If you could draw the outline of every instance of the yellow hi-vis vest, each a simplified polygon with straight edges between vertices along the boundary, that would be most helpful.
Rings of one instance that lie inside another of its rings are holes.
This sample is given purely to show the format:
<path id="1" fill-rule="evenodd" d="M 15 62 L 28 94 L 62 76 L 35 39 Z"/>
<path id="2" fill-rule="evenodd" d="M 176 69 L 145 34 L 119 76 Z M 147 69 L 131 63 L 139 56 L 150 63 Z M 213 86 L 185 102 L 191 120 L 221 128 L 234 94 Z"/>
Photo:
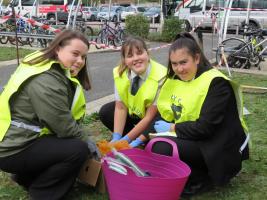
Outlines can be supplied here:
<path id="1" fill-rule="evenodd" d="M 45 63 L 44 62 L 37 64 L 33 66 L 26 64 L 21 63 L 14 73 L 5 87 L 3 92 L 0 95 L 0 141 L 2 141 L 11 123 L 11 116 L 9 104 L 10 97 L 15 93 L 16 93 L 19 88 L 22 84 L 24 82 L 29 78 L 35 75 L 39 74 L 48 70 L 49 70 L 53 64 L 58 62 L 52 60 Z M 65 70 L 66 75 L 72 82 L 76 87 L 76 89 L 71 109 L 72 114 L 75 120 L 79 120 L 84 116 L 85 112 L 85 99 L 82 88 L 79 82 L 76 78 L 71 78 L 69 70 Z M 29 60 L 40 55 L 41 52 L 35 52 L 24 59 L 25 61 Z M 42 128 L 40 135 L 49 133 L 49 130 L 46 128 Z"/>
<path id="2" fill-rule="evenodd" d="M 234 91 L 235 96 L 240 120 L 245 132 L 249 132 L 243 118 L 243 106 L 242 93 L 238 84 L 237 84 L 232 81 L 216 69 L 212 69 L 204 73 L 194 80 L 187 82 L 175 79 L 167 79 L 160 92 L 157 104 L 158 109 L 161 115 L 165 120 L 170 122 L 175 120 L 175 123 L 179 123 L 187 121 L 196 121 L 199 117 L 202 106 L 208 92 L 209 87 L 212 80 L 216 77 L 221 77 L 229 81 Z"/>
<path id="3" fill-rule="evenodd" d="M 153 102 L 156 96 L 159 84 L 159 82 L 162 78 L 166 76 L 167 70 L 164 66 L 150 59 L 150 61 L 151 67 L 150 72 L 146 80 L 141 86 L 137 92 L 135 96 L 133 96 L 130 92 L 130 81 L 128 77 L 128 72 L 126 69 L 120 78 L 118 71 L 118 67 L 114 68 L 113 73 L 115 84 L 118 91 L 118 93 L 122 101 L 128 109 L 128 113 L 131 115 L 137 115 L 140 119 L 144 118 L 146 110 L 146 108 L 150 106 Z"/>

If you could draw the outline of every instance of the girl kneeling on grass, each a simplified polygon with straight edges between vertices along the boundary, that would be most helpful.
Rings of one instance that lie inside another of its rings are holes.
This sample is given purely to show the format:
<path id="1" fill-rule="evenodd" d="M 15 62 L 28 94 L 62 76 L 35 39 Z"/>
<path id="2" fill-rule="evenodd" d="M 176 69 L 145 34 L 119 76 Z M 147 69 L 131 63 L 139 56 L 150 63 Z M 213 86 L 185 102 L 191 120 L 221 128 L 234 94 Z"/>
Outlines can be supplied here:
<path id="1" fill-rule="evenodd" d="M 192 35 L 188 33 L 178 34 L 176 40 L 171 46 L 169 50 L 169 60 L 167 77 L 161 89 L 157 103 L 159 114 L 151 125 L 149 132 L 159 134 L 163 132 L 174 132 L 173 136 L 168 138 L 174 141 L 177 145 L 179 151 L 180 159 L 189 165 L 192 171 L 182 195 L 192 195 L 208 189 L 213 185 L 223 185 L 227 183 L 240 171 L 242 160 L 247 159 L 249 155 L 246 134 L 247 129 L 243 119 L 242 110 L 243 112 L 241 92 L 238 85 L 233 82 L 223 74 L 217 70 L 213 68 L 202 52 Z M 167 143 L 159 142 L 153 146 L 153 151 L 160 154 L 171 155 L 173 150 Z"/>
<path id="2" fill-rule="evenodd" d="M 24 59 L 10 79 L 0 97 L 0 169 L 6 172 L 14 174 L 13 179 L 19 184 L 29 191 L 30 199 L 37 200 L 52 200 L 63 199 L 74 183 L 82 165 L 90 154 L 97 153 L 97 149 L 93 142 L 89 141 L 87 135 L 83 130 L 81 126 L 81 121 L 85 113 L 85 100 L 82 87 L 87 90 L 90 89 L 90 83 L 88 77 L 86 66 L 86 56 L 89 48 L 89 44 L 86 38 L 80 33 L 76 31 L 66 30 L 58 34 L 48 48 L 35 52 Z"/>
<path id="3" fill-rule="evenodd" d="M 111 142 L 122 140 L 127 140 L 130 144 L 130 146 L 135 147 L 144 143 L 138 137 L 144 132 L 147 127 L 155 117 L 157 112 L 156 104 L 159 91 L 163 80 L 166 75 L 167 69 L 163 66 L 150 58 L 146 44 L 140 37 L 128 37 L 124 43 L 121 50 L 121 63 L 118 67 L 114 68 L 113 73 L 115 85 L 115 102 L 113 102 L 106 104 L 101 108 L 99 113 L 101 122 L 113 132 Z M 146 139 L 141 137 L 142 140 Z"/>

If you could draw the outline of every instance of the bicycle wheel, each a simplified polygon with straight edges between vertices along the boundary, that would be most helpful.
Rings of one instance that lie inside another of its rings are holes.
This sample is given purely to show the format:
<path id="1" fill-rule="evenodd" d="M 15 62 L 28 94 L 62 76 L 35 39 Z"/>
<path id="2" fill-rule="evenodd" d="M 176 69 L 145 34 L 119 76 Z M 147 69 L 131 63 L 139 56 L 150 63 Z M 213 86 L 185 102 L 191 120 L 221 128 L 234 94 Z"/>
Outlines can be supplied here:
<path id="1" fill-rule="evenodd" d="M 231 38 L 224 40 L 221 44 L 217 49 L 216 54 L 216 59 L 217 63 L 224 67 L 226 66 L 226 64 L 222 56 L 222 47 L 221 49 L 222 46 L 224 50 L 224 54 L 227 60 L 228 66 L 234 68 L 248 68 L 250 67 L 249 60 L 250 51 L 249 48 L 244 41 L 238 38 Z"/>
<path id="2" fill-rule="evenodd" d="M 266 39 L 261 35 L 258 36 L 256 36 L 256 40 L 257 44 L 258 44 L 264 40 Z M 256 48 L 257 52 L 259 52 L 264 49 L 264 48 L 266 45 L 264 41 L 263 44 L 262 44 L 257 47 Z"/>
<path id="3" fill-rule="evenodd" d="M 18 42 L 22 45 L 20 46 L 29 45 L 31 48 L 32 46 L 32 44 L 34 40 L 33 38 L 28 38 L 18 37 Z"/>
<path id="4" fill-rule="evenodd" d="M 38 38 L 37 41 L 39 45 L 43 48 L 46 48 L 48 44 L 47 40 L 45 39 Z"/>
<path id="5" fill-rule="evenodd" d="M 95 45 L 97 49 L 101 49 L 100 44 L 103 44 L 103 39 L 105 38 L 104 34 L 105 36 L 105 31 L 103 30 L 101 30 L 98 34 L 95 40 L 95 41 L 97 44 Z M 97 45 L 98 43 L 100 45 Z"/>
<path id="6" fill-rule="evenodd" d="M 126 35 L 124 31 L 122 30 L 121 30 L 119 35 L 123 43 L 125 39 L 126 37 Z"/>
<path id="7" fill-rule="evenodd" d="M 101 43 L 107 45 L 105 46 L 114 45 L 114 36 L 111 35 L 108 30 L 102 30 L 101 37 L 100 36 L 101 42 Z"/>
<path id="8" fill-rule="evenodd" d="M 7 44 L 8 40 L 8 36 L 1 36 L 0 39 L 0 43 L 3 44 Z"/>
<path id="9" fill-rule="evenodd" d="M 9 42 L 9 43 L 13 45 L 17 45 L 18 43 L 18 46 L 23 46 L 24 44 L 21 39 L 22 38 L 18 37 L 17 38 L 14 36 L 8 36 Z"/>
<path id="10" fill-rule="evenodd" d="M 123 42 L 121 34 L 121 32 L 118 32 L 114 37 L 114 41 L 113 39 L 114 43 L 114 46 L 121 46 Z"/>
<path id="11" fill-rule="evenodd" d="M 90 26 L 86 26 L 86 27 L 83 32 L 84 35 L 86 36 L 88 40 L 91 40 L 91 38 L 93 35 L 93 30 Z"/>
<path id="12" fill-rule="evenodd" d="M 3 44 L 7 44 L 8 40 L 8 36 L 0 36 L 0 43 Z M 1 32 L 6 32 L 8 31 L 4 28 L 1 28 Z"/>

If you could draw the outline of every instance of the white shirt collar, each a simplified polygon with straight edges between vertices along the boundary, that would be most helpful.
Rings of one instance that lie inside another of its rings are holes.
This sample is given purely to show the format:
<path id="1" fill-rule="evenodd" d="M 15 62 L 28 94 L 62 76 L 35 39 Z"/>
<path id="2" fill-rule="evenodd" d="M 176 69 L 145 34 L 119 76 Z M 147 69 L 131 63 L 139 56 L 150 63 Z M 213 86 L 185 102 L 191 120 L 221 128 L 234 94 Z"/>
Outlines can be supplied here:
<path id="1" fill-rule="evenodd" d="M 144 82 L 148 76 L 150 72 L 151 66 L 149 62 L 149 65 L 144 73 L 138 76 L 143 80 Z M 133 71 L 131 69 L 130 73 L 130 77 L 128 77 L 132 80 L 138 75 Z"/>

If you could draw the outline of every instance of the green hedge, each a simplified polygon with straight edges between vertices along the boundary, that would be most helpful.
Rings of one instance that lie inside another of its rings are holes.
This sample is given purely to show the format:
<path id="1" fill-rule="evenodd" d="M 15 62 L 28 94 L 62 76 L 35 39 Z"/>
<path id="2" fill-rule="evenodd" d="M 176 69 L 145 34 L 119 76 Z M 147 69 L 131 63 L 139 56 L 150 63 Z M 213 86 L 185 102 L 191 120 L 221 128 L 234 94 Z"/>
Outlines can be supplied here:
<path id="1" fill-rule="evenodd" d="M 161 37 L 162 41 L 166 42 L 170 42 L 174 40 L 175 36 L 182 31 L 181 25 L 182 25 L 181 19 L 180 21 L 179 18 L 175 17 L 171 17 L 167 19 L 165 19 Z"/>
<path id="2" fill-rule="evenodd" d="M 144 38 L 144 39 L 148 37 L 149 31 L 149 22 L 146 17 L 145 17 L 142 15 L 129 15 L 126 17 L 125 24 L 126 33 L 127 35 L 131 35 L 138 36 Z"/>

